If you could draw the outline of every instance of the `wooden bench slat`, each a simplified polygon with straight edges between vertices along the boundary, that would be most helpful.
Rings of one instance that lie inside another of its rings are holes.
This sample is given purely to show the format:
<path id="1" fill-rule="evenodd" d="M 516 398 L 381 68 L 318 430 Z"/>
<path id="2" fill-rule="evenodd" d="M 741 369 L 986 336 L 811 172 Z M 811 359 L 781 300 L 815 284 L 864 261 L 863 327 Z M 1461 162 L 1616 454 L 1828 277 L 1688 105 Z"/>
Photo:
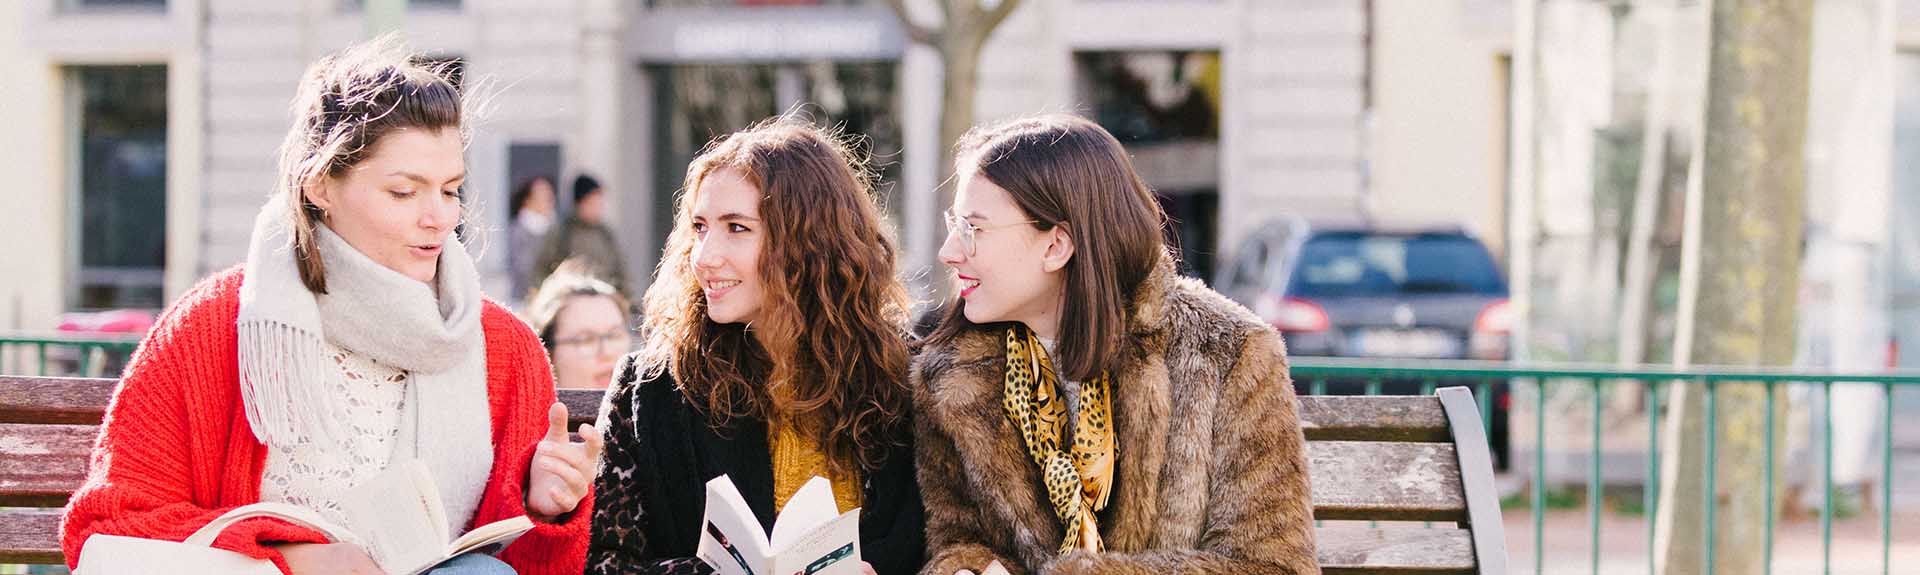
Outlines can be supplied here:
<path id="1" fill-rule="evenodd" d="M 1451 440 L 1446 414 L 1440 402 L 1432 396 L 1300 396 L 1299 415 L 1303 431 L 1309 441 L 1374 441 L 1447 442 Z"/>
<path id="2" fill-rule="evenodd" d="M 1461 521 L 1468 519 L 1454 445 L 1444 443 L 1309 441 L 1308 446 L 1315 518 L 1324 520 Z"/>
<path id="3" fill-rule="evenodd" d="M 568 429 L 577 429 L 580 424 L 587 423 L 594 423 L 605 394 L 605 390 L 597 389 L 557 389 L 558 399 L 568 407 L 570 424 Z"/>
<path id="4" fill-rule="evenodd" d="M 1373 529 L 1358 525 L 1338 525 L 1337 520 L 1424 521 L 1453 522 L 1468 518 L 1459 464 L 1443 407 L 1435 397 L 1301 396 L 1299 413 L 1308 443 L 1316 518 L 1336 522 L 1320 529 L 1318 555 L 1326 573 L 1340 575 L 1387 574 L 1439 575 L 1476 572 L 1472 532 L 1451 527 Z M 113 392 L 115 380 L 0 377 L 0 454 L 0 506 L 50 508 L 0 510 L 0 563 L 59 563 L 58 532 L 59 508 L 84 479 L 88 456 L 99 419 Z M 574 426 L 594 420 L 605 391 L 568 389 L 557 394 L 569 408 Z"/>
<path id="5" fill-rule="evenodd" d="M 0 424 L 0 463 L 0 506 L 33 507 L 58 507 L 64 505 L 72 492 L 81 485 L 87 472 L 88 458 L 97 427 L 92 425 L 64 425 Z"/>
<path id="6" fill-rule="evenodd" d="M 1426 575 L 1466 575 L 1476 573 L 1474 550 L 1470 531 L 1448 527 L 1422 528 L 1414 525 L 1386 528 L 1327 525 L 1316 530 L 1316 555 L 1325 575 L 1419 574 Z"/>
<path id="7" fill-rule="evenodd" d="M 1431 396 L 1300 396 L 1299 416 L 1304 434 L 1309 441 L 1367 441 L 1446 442 L 1451 440 L 1447 418 L 1439 401 Z M 594 421 L 605 391 L 596 389 L 560 389 L 558 393 L 559 399 L 568 406 L 572 427 Z"/>
<path id="8" fill-rule="evenodd" d="M 28 510 L 0 510 L 0 564 L 14 563 L 23 564 L 58 564 L 64 562 L 59 543 L 59 525 L 62 511 L 58 509 L 32 509 Z"/>
<path id="9" fill-rule="evenodd" d="M 1467 531 L 1446 527 L 1424 529 L 1415 527 L 1371 528 L 1352 526 L 1329 526 L 1318 529 L 1316 554 L 1327 575 L 1409 574 L 1444 575 L 1474 573 L 1472 543 Z M 64 561 L 59 546 L 60 509 L 35 509 L 31 510 L 0 510 L 0 563 L 55 564 Z"/>
<path id="10" fill-rule="evenodd" d="M 55 378 L 8 376 L 0 376 L 0 423 L 99 424 L 118 380 L 90 378 Z"/>
<path id="11" fill-rule="evenodd" d="M 1358 519 L 1455 521 L 1464 519 L 1465 507 L 1457 471 L 1457 459 L 1450 444 L 1434 443 L 1314 441 L 1308 441 L 1317 517 L 1324 519 Z M 0 452 L 24 454 L 0 459 L 0 505 L 27 506 L 59 506 L 84 479 L 88 454 L 94 434 L 94 426 L 0 424 Z M 575 423 L 590 422 L 597 407 L 600 390 L 562 390 L 560 396 L 574 414 Z"/>
<path id="12" fill-rule="evenodd" d="M 0 423 L 41 424 L 100 424 L 117 380 L 107 379 L 0 376 Z M 559 399 L 568 406 L 573 425 L 594 422 L 605 391 L 597 389 L 558 389 Z"/>
<path id="13" fill-rule="evenodd" d="M 1303 430 L 1309 440 L 1445 442 L 1450 439 L 1445 414 L 1437 399 L 1429 396 L 1301 396 L 1299 413 Z M 0 423 L 38 423 L 99 424 L 117 381 L 107 379 L 0 376 Z M 568 405 L 574 423 L 590 423 L 596 414 L 605 392 L 597 389 L 558 389 L 559 400 Z"/>

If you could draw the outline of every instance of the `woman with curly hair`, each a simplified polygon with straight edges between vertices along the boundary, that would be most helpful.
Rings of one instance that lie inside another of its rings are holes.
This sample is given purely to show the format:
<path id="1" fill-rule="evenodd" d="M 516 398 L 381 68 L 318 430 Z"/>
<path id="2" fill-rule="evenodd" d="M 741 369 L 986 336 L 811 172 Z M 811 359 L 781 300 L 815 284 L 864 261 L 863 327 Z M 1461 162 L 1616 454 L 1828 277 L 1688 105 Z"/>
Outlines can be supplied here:
<path id="1" fill-rule="evenodd" d="M 872 196 L 870 178 L 839 138 L 803 122 L 780 117 L 718 140 L 691 163 L 656 279 L 646 294 L 642 349 L 622 360 L 601 410 L 606 445 L 599 472 L 587 573 L 710 573 L 696 554 L 707 480 L 728 474 L 765 528 L 808 478 L 827 477 L 841 512 L 859 506 L 862 557 L 870 574 L 915 573 L 923 555 L 923 523 L 910 443 L 906 291 L 895 274 L 896 249 Z"/>

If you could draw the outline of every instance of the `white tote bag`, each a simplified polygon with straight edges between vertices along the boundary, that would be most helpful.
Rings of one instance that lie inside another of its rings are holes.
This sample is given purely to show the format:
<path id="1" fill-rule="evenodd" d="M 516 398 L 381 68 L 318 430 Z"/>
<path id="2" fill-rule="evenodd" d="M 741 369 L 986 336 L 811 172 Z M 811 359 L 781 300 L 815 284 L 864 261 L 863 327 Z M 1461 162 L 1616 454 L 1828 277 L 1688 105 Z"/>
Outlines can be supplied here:
<path id="1" fill-rule="evenodd" d="M 261 517 L 270 517 L 322 532 L 337 542 L 345 531 L 310 510 L 283 503 L 257 503 L 236 508 L 209 523 L 182 542 L 100 534 L 90 536 L 83 545 L 75 575 L 94 575 L 150 574 L 155 575 L 281 575 L 279 569 L 269 560 L 257 559 L 236 552 L 210 547 L 221 531 L 242 520 Z"/>

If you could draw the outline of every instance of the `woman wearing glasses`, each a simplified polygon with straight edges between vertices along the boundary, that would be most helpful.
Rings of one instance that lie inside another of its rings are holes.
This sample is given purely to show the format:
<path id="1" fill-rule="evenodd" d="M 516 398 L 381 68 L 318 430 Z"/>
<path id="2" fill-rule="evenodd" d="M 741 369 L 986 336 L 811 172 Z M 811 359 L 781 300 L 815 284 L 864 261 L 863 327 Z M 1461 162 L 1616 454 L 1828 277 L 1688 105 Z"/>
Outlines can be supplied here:
<path id="1" fill-rule="evenodd" d="M 954 270 L 960 296 L 916 357 L 910 383 L 915 393 L 916 455 L 927 518 L 928 574 L 949 575 L 1004 568 L 1014 573 L 1175 573 L 1204 574 L 1317 573 L 1303 437 L 1280 337 L 1248 311 L 1193 280 L 1178 277 L 1161 235 L 1164 215 L 1118 142 L 1102 128 L 1078 117 L 1052 114 L 974 130 L 961 141 L 956 170 L 959 184 L 939 257 Z"/>
<path id="2" fill-rule="evenodd" d="M 584 268 L 570 260 L 563 263 L 538 288 L 528 307 L 529 322 L 546 347 L 554 368 L 555 384 L 557 388 L 605 388 L 610 383 L 617 361 L 630 350 L 629 303 L 613 286 L 588 274 Z"/>
<path id="3" fill-rule="evenodd" d="M 923 555 L 923 523 L 910 446 L 906 293 L 895 274 L 896 250 L 871 195 L 870 179 L 838 139 L 808 124 L 781 117 L 716 141 L 691 163 L 656 279 L 646 294 L 642 349 L 621 362 L 601 413 L 607 443 L 596 482 L 597 498 L 586 573 L 704 573 L 710 570 L 694 556 L 701 532 L 706 481 L 725 473 L 766 528 L 800 486 L 815 475 L 829 479 L 840 512 L 860 507 L 860 551 L 868 571 L 886 575 L 915 573 Z"/>

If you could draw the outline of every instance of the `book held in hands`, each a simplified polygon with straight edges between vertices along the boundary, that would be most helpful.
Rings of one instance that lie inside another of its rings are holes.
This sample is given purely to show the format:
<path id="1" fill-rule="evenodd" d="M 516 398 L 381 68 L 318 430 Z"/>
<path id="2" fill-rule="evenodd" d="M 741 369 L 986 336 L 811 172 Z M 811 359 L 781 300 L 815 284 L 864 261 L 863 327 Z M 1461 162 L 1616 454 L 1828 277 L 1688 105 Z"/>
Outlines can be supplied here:
<path id="1" fill-rule="evenodd" d="M 767 534 L 736 487 L 725 474 L 707 482 L 707 499 L 697 556 L 723 575 L 858 575 L 862 573 L 858 523 L 859 508 L 839 514 L 829 481 L 816 476 L 803 485 L 789 500 L 775 519 L 771 535 Z"/>
<path id="2" fill-rule="evenodd" d="M 431 473 L 422 461 L 396 462 L 384 472 L 354 487 L 339 501 L 352 531 L 363 542 L 367 552 L 387 572 L 394 575 L 412 575 L 424 572 L 460 555 L 471 552 L 495 554 L 535 526 L 525 515 L 476 526 L 456 539 L 449 534 L 441 497 Z"/>

